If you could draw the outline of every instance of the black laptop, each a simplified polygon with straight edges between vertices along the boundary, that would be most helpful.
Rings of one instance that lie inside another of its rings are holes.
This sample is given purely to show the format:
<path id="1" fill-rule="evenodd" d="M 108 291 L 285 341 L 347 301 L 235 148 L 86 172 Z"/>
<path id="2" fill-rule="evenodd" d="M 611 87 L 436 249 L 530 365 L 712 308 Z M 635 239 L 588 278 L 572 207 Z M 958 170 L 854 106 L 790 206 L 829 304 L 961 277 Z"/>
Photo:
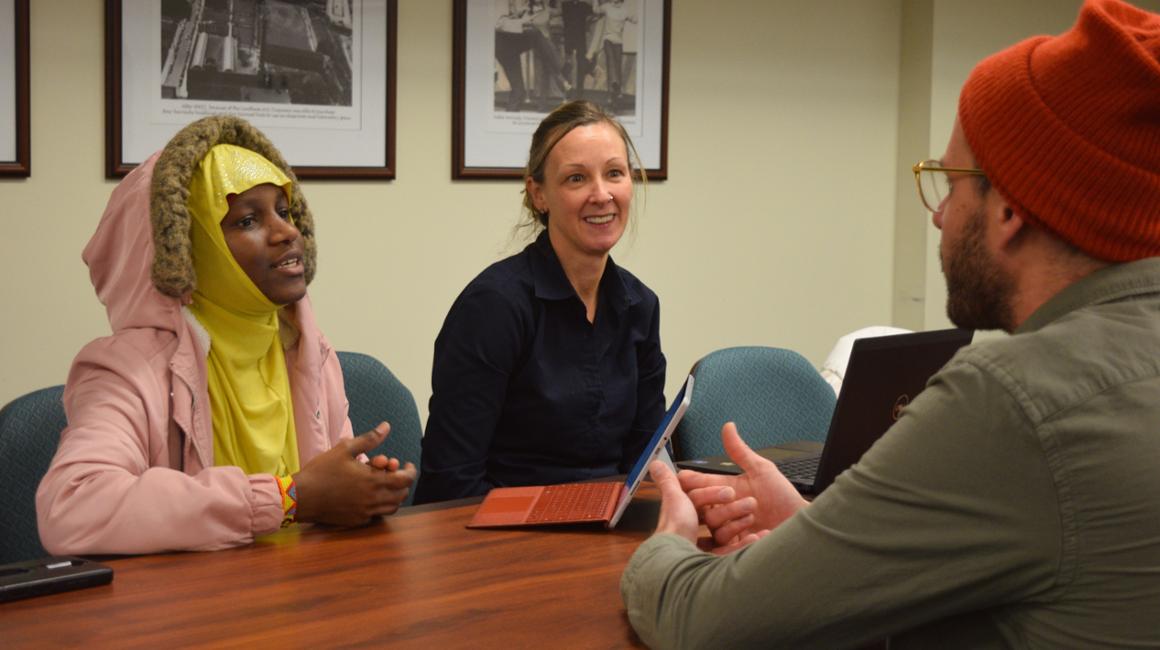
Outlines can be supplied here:
<path id="1" fill-rule="evenodd" d="M 791 482 L 804 494 L 818 494 L 832 483 L 835 477 L 856 462 L 898 418 L 902 409 L 922 391 L 928 381 L 961 347 L 970 343 L 974 332 L 970 330 L 951 329 L 859 339 L 855 341 L 824 445 L 814 442 L 791 442 L 759 450 L 759 454 L 774 461 Z M 726 455 L 678 461 L 676 466 L 706 472 L 738 474 L 741 470 Z"/>

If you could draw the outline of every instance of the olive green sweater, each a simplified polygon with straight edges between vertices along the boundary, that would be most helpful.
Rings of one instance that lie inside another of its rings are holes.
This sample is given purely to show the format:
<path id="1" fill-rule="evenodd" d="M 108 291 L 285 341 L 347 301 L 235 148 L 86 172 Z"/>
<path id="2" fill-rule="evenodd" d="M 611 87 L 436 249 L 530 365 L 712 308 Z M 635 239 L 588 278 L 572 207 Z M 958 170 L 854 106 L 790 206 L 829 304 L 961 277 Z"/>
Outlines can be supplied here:
<path id="1" fill-rule="evenodd" d="M 963 349 L 938 373 L 881 440 L 811 504 L 752 546 L 721 559 L 701 552 L 675 535 L 656 535 L 636 550 L 620 585 L 630 619 L 643 640 L 653 647 L 841 647 L 893 635 L 891 647 L 998 648 L 1160 647 L 1160 258 L 1108 267 L 1068 287 L 1035 312 L 1012 337 L 984 341 Z"/>

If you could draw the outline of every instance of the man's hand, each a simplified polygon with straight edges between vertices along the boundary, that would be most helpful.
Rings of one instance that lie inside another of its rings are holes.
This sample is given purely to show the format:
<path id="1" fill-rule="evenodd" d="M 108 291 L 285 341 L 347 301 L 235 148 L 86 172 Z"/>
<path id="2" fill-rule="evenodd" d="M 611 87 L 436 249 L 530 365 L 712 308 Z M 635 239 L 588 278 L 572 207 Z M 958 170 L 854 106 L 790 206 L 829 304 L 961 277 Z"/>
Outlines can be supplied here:
<path id="1" fill-rule="evenodd" d="M 709 528 L 717 545 L 735 545 L 742 539 L 750 535 L 761 535 L 779 525 L 798 510 L 808 504 L 771 461 L 762 457 L 749 448 L 740 437 L 734 423 L 728 422 L 722 428 L 723 445 L 728 455 L 744 472 L 737 476 L 705 474 L 684 469 L 679 475 L 680 484 L 705 525 Z M 721 488 L 730 488 L 732 494 L 726 497 Z"/>
<path id="2" fill-rule="evenodd" d="M 715 544 L 711 538 L 699 538 L 700 524 L 696 508 L 681 487 L 677 478 L 666 464 L 660 461 L 653 461 L 649 466 L 649 472 L 652 479 L 661 491 L 662 502 L 656 533 L 674 533 L 692 542 L 701 548 L 719 554 L 729 553 L 753 542 L 766 532 L 736 536 L 726 544 Z M 718 497 L 725 502 L 733 499 L 733 489 L 729 487 L 717 487 Z"/>
<path id="3" fill-rule="evenodd" d="M 661 493 L 662 503 L 656 530 L 657 533 L 674 533 L 696 544 L 700 525 L 697 512 L 692 502 L 682 489 L 676 477 L 666 464 L 660 461 L 653 461 L 648 468 L 651 479 L 656 483 Z"/>
<path id="4" fill-rule="evenodd" d="M 391 514 L 399 508 L 416 476 L 415 467 L 410 462 L 401 470 L 398 459 L 390 459 L 382 455 L 375 456 L 367 463 L 360 462 L 357 457 L 372 450 L 385 439 L 389 431 L 389 425 L 384 422 L 371 431 L 349 440 L 344 440 L 331 449 L 312 460 L 294 476 L 298 498 L 297 521 L 345 525 L 362 525 L 375 516 Z"/>

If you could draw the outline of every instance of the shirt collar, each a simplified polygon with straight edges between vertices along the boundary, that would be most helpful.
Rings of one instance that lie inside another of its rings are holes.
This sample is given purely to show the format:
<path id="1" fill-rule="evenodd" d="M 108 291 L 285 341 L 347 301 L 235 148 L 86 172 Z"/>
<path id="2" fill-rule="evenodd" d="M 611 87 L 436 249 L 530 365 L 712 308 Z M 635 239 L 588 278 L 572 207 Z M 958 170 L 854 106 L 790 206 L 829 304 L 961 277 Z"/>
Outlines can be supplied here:
<path id="1" fill-rule="evenodd" d="M 576 293 L 568 279 L 550 242 L 546 228 L 528 248 L 536 297 L 543 300 L 562 300 L 576 297 Z M 627 285 L 621 271 L 610 256 L 600 283 L 600 290 L 607 303 L 619 312 L 641 301 L 639 294 Z"/>
<path id="2" fill-rule="evenodd" d="M 1160 293 L 1160 258 L 1147 258 L 1137 261 L 1112 265 L 1098 270 L 1064 288 L 1042 305 L 1016 329 L 1015 333 L 1033 332 L 1075 310 L 1094 305 L 1113 302 L 1142 295 Z"/>

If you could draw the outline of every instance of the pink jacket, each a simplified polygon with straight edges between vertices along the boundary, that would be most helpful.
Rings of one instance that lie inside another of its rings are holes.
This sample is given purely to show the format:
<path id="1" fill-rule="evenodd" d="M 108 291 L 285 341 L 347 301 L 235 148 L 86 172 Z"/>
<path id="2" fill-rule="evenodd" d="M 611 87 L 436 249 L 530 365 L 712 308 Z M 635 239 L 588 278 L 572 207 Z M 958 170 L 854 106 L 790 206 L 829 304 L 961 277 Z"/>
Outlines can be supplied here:
<path id="1" fill-rule="evenodd" d="M 97 230 L 82 254 L 98 296 L 106 307 L 113 334 L 85 345 L 73 362 L 63 399 L 70 425 L 62 432 L 59 448 L 36 494 L 40 538 L 45 548 L 53 554 L 145 553 L 175 550 L 211 550 L 246 544 L 259 535 L 276 531 L 282 518 L 281 498 L 273 475 L 248 475 L 235 466 L 214 467 L 213 437 L 206 376 L 207 334 L 179 301 L 157 291 L 149 277 L 154 248 L 148 201 L 156 154 L 126 177 L 113 192 Z M 352 433 L 341 371 L 336 354 L 319 330 L 308 297 L 284 309 L 281 315 L 301 463 L 306 463 Z"/>

